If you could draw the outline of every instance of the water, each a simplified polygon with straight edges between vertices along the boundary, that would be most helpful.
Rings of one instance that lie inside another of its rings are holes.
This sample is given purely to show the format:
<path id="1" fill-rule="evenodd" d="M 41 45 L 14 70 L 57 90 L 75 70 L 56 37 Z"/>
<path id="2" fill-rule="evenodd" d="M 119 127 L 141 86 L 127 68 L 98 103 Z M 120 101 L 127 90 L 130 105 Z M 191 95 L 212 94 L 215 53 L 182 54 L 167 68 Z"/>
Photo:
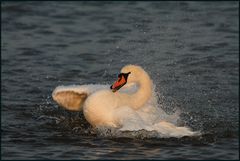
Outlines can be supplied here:
<path id="1" fill-rule="evenodd" d="M 239 159 L 239 140 L 238 136 L 239 118 L 239 23 L 239 3 L 233 2 L 75 2 L 1 2 L 2 11 L 1 72 L 1 104 L 2 159 L 145 159 Z M 115 134 L 114 130 L 110 129 L 100 133 L 92 128 L 86 121 L 81 113 L 70 112 L 60 108 L 52 101 L 51 94 L 54 88 L 59 85 L 98 83 L 103 84 L 112 84 L 121 68 L 127 64 L 139 64 L 150 74 L 156 86 L 159 96 L 158 101 L 164 111 L 170 114 L 177 109 L 181 110 L 181 124 L 189 126 L 194 130 L 199 130 L 204 134 L 200 137 L 167 138 L 158 138 L 149 132 L 141 131 L 130 133 Z"/>

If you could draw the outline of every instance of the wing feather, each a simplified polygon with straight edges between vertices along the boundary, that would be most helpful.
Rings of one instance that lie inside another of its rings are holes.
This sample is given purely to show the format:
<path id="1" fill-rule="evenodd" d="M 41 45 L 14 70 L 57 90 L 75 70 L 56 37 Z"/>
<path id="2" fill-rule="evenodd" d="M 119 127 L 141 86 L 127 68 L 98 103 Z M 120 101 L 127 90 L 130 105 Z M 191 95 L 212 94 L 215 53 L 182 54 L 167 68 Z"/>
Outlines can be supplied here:
<path id="1" fill-rule="evenodd" d="M 86 100 L 89 95 L 98 90 L 103 89 L 109 88 L 109 85 L 73 85 L 69 86 L 60 86 L 56 87 L 52 94 L 52 99 L 62 107 L 68 110 L 73 111 L 81 111 L 84 101 Z"/>

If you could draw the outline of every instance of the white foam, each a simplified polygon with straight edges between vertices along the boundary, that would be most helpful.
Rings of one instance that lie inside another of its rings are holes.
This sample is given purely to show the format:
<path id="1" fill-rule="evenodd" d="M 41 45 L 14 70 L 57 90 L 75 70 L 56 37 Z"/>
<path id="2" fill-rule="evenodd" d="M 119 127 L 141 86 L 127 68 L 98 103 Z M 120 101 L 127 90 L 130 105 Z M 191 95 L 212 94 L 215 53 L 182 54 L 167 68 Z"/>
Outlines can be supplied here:
<path id="1" fill-rule="evenodd" d="M 160 108 L 157 102 L 157 97 L 155 91 L 152 98 L 143 106 L 143 107 L 136 111 L 129 107 L 124 107 L 118 108 L 116 113 L 118 118 L 120 119 L 121 125 L 120 131 L 140 131 L 138 130 L 154 131 L 158 132 L 159 136 L 164 137 L 176 137 L 191 136 L 199 134 L 198 132 L 193 132 L 190 128 L 186 127 L 178 127 L 177 128 L 176 123 L 179 118 L 180 111 L 177 112 L 171 115 L 169 115 Z"/>

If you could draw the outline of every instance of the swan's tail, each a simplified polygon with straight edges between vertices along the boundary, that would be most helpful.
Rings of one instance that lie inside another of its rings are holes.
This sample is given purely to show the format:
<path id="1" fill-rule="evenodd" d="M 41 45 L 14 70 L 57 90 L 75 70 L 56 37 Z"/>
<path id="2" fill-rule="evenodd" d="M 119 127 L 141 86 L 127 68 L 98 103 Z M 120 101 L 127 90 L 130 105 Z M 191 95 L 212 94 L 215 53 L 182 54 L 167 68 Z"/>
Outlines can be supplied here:
<path id="1" fill-rule="evenodd" d="M 165 137 L 177 137 L 190 136 L 194 136 L 199 135 L 199 132 L 193 132 L 190 128 L 186 127 L 178 127 L 173 124 L 169 122 L 164 121 L 160 121 L 160 122 L 153 125 L 154 130 L 158 131 L 159 132 Z"/>

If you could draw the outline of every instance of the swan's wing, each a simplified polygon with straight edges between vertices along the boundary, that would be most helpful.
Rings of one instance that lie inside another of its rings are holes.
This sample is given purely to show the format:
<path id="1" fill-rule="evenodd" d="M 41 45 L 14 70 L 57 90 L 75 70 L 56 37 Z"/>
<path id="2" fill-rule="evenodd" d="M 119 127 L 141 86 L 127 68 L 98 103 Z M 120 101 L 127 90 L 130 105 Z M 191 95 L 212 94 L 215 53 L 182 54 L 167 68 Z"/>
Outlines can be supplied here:
<path id="1" fill-rule="evenodd" d="M 52 94 L 52 96 L 53 100 L 59 104 L 62 107 L 68 110 L 75 111 L 80 111 L 82 110 L 82 106 L 84 102 L 90 94 L 91 94 L 98 90 L 103 89 L 109 89 L 110 86 L 108 85 L 94 85 L 90 84 L 92 85 L 77 85 L 63 86 L 59 86 L 55 88 Z"/>

